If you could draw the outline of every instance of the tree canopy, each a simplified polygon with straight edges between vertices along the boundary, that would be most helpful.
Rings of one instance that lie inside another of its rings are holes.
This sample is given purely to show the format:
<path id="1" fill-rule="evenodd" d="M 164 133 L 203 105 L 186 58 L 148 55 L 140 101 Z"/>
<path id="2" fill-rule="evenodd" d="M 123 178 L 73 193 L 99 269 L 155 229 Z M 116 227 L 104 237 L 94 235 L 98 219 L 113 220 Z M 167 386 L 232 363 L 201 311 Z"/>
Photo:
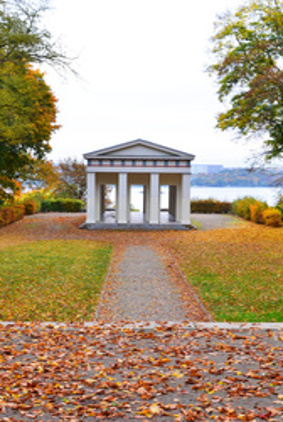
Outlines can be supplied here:
<path id="1" fill-rule="evenodd" d="M 45 29 L 41 28 L 40 19 L 47 7 L 47 3 L 43 1 L 34 3 L 21 0 L 0 1 L 0 197 L 8 197 L 17 186 L 17 180 L 24 179 L 26 171 L 30 173 L 36 161 L 43 159 L 47 152 L 51 151 L 50 142 L 51 136 L 59 127 L 56 123 L 56 99 L 44 79 L 44 74 L 35 68 L 36 64 L 47 63 L 56 66 L 68 66 L 68 60 L 52 40 L 51 34 Z"/>
<path id="2" fill-rule="evenodd" d="M 56 123 L 56 100 L 49 87 L 44 81 L 42 73 L 27 66 L 20 69 L 12 63 L 6 63 L 0 71 L 1 78 L 0 91 L 0 195 L 4 196 L 5 192 L 12 192 L 17 185 L 15 182 L 19 179 L 24 177 L 26 173 L 30 172 L 34 164 L 37 159 L 42 159 L 51 149 L 49 142 L 52 134 L 59 127 Z"/>
<path id="3" fill-rule="evenodd" d="M 46 28 L 42 27 L 41 20 L 44 14 L 48 9 L 48 0 L 29 1 L 23 0 L 0 0 L 0 64 L 7 62 L 12 62 L 18 66 L 33 63 L 46 63 L 52 66 L 62 66 L 64 69 L 70 65 L 70 61 L 57 43 L 53 41 L 51 33 Z"/>
<path id="4" fill-rule="evenodd" d="M 220 101 L 226 103 L 227 109 L 219 114 L 217 125 L 221 130 L 236 129 L 241 136 L 258 136 L 263 140 L 265 147 L 264 154 L 267 159 L 283 157 L 283 73 L 282 66 L 283 44 L 283 17 L 282 4 L 275 0 L 249 0 L 246 4 L 238 8 L 235 13 L 227 12 L 219 18 L 215 25 L 216 32 L 212 38 L 213 45 L 212 52 L 215 61 L 209 68 L 210 73 L 216 75 L 219 88 L 218 95 Z"/>

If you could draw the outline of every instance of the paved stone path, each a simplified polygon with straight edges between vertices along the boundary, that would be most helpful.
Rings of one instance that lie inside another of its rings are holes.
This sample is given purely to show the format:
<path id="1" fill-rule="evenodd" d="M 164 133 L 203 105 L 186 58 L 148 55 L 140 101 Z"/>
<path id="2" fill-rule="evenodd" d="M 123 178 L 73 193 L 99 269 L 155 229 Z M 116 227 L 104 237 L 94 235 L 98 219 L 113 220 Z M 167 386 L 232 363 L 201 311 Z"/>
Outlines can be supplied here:
<path id="1" fill-rule="evenodd" d="M 128 246 L 125 250 L 122 259 L 117 265 L 113 276 L 106 287 L 107 292 L 103 297 L 101 305 L 98 310 L 98 318 L 102 317 L 103 312 L 101 308 L 105 306 L 105 301 L 109 302 L 107 310 L 109 320 L 125 320 L 170 321 L 185 320 L 186 311 L 181 294 L 176 285 L 171 281 L 164 264 L 156 253 L 150 246 L 137 246 Z"/>
<path id="2" fill-rule="evenodd" d="M 231 329 L 186 328 L 180 324 L 132 329 L 127 325 L 93 323 L 83 324 L 23 324 L 0 325 L 1 370 L 0 375 L 0 420 L 8 422 L 54 421 L 95 422 L 99 421 L 134 422 L 140 421 L 165 422 L 245 421 L 256 422 L 265 421 L 282 422 L 283 411 L 282 348 L 282 331 L 235 327 Z"/>
<path id="3" fill-rule="evenodd" d="M 239 217 L 231 215 L 215 214 L 192 214 L 191 216 L 193 224 L 196 224 L 198 230 L 208 230 L 222 228 L 235 228 L 236 226 L 240 226 L 244 224 L 249 224 L 244 220 L 239 218 Z"/>

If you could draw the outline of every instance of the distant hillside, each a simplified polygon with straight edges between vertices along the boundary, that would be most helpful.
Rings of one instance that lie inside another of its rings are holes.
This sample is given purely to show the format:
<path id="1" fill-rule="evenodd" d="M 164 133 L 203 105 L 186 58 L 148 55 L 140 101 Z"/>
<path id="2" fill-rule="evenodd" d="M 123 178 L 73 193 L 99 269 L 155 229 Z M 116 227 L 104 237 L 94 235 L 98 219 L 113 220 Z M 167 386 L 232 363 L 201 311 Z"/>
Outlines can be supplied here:
<path id="1" fill-rule="evenodd" d="M 192 174 L 192 186 L 220 187 L 229 187 L 227 186 L 236 187 L 269 187 L 274 185 L 274 180 L 279 177 L 277 172 L 271 170 L 263 172 L 261 171 L 250 171 L 246 169 L 242 168 L 226 168 L 218 173 L 206 174 Z"/>

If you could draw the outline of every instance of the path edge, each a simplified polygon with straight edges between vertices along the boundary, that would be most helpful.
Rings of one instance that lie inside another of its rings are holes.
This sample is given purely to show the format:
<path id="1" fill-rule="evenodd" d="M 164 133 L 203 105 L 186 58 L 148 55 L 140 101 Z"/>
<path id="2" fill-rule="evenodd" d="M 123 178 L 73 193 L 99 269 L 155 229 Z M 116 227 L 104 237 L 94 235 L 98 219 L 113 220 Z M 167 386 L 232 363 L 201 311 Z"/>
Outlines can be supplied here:
<path id="1" fill-rule="evenodd" d="M 151 321 L 139 321 L 135 322 L 129 321 L 120 321 L 109 323 L 102 323 L 96 320 L 95 321 L 83 322 L 58 322 L 54 321 L 46 322 L 31 322 L 9 321 L 0 321 L 0 327 L 11 327 L 15 326 L 19 329 L 28 327 L 31 328 L 61 328 L 69 329 L 94 328 L 100 329 L 109 328 L 124 330 L 139 330 L 143 331 L 168 329 L 177 328 L 190 331 L 191 330 L 232 330 L 230 331 L 239 330 L 261 330 L 272 331 L 283 330 L 283 322 L 278 323 L 274 322 L 271 323 L 267 322 L 256 323 L 252 322 L 201 322 L 179 321 L 169 321 L 165 322 Z"/>
<path id="2" fill-rule="evenodd" d="M 195 300 L 198 304 L 207 318 L 209 323 L 214 321 L 214 319 L 212 315 L 205 306 L 195 291 L 193 287 L 185 275 L 182 271 L 175 258 L 174 254 L 172 254 L 166 247 L 166 253 L 170 255 L 171 261 L 170 263 L 174 265 L 174 269 L 179 275 L 182 280 L 182 281 L 190 291 Z M 159 253 L 160 258 L 162 259 L 162 258 Z"/>
<path id="3" fill-rule="evenodd" d="M 113 245 L 113 251 L 110 263 L 108 269 L 103 285 L 99 298 L 97 306 L 95 312 L 95 321 L 98 321 L 99 319 L 99 315 L 102 305 L 105 295 L 107 287 L 108 287 L 111 276 L 114 266 L 114 257 L 115 249 Z"/>

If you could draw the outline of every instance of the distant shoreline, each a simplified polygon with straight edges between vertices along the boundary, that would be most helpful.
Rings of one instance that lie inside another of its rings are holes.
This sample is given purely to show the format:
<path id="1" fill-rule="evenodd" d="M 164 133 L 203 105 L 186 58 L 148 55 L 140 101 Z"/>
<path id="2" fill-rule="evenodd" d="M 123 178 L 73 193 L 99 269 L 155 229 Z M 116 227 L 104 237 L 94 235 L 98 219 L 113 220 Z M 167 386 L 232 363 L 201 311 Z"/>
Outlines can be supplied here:
<path id="1" fill-rule="evenodd" d="M 237 188 L 271 188 L 275 186 L 278 179 L 283 173 L 283 169 L 259 171 L 259 170 L 250 171 L 246 169 L 241 168 L 229 169 L 224 169 L 219 172 L 209 173 L 193 173 L 191 177 L 191 186 L 203 187 L 208 188 L 212 187 Z"/>

